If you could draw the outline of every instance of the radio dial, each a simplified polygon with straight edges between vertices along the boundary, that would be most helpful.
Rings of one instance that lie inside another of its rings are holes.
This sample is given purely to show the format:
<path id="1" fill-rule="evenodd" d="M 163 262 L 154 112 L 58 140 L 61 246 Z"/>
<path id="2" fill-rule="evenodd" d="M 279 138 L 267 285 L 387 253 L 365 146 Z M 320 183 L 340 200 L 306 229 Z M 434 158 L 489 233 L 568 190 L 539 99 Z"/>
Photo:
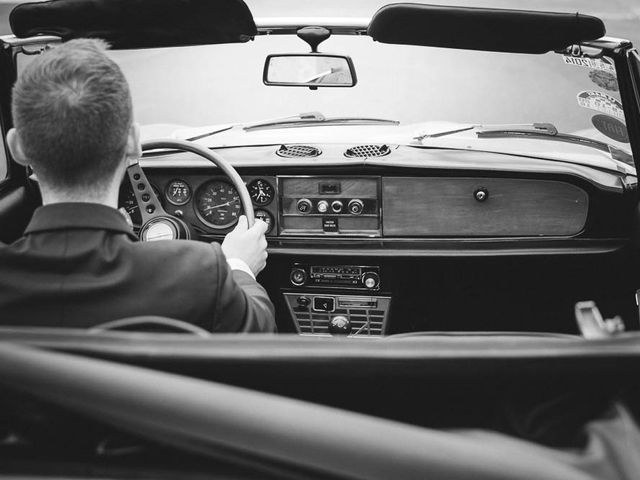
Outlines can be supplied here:
<path id="1" fill-rule="evenodd" d="M 364 206 L 363 202 L 359 199 L 352 199 L 348 204 L 348 208 L 349 212 L 353 215 L 359 215 L 363 212 Z"/>
<path id="2" fill-rule="evenodd" d="M 363 274 L 362 278 L 362 282 L 365 287 L 369 289 L 374 289 L 378 287 L 380 282 L 380 278 L 378 274 L 374 272 L 367 272 Z"/>
<path id="3" fill-rule="evenodd" d="M 303 286 L 306 281 L 307 277 L 306 272 L 302 269 L 298 268 L 294 268 L 291 272 L 290 276 L 290 280 L 293 285 L 298 286 Z"/>
<path id="4" fill-rule="evenodd" d="M 298 211 L 303 214 L 306 214 L 310 212 L 312 208 L 312 204 L 310 200 L 309 200 L 305 198 L 298 200 L 298 201 L 296 205 Z"/>
<path id="5" fill-rule="evenodd" d="M 328 211 L 329 205 L 327 201 L 323 200 L 322 200 L 317 203 L 317 208 L 318 212 L 322 213 L 326 213 Z"/>

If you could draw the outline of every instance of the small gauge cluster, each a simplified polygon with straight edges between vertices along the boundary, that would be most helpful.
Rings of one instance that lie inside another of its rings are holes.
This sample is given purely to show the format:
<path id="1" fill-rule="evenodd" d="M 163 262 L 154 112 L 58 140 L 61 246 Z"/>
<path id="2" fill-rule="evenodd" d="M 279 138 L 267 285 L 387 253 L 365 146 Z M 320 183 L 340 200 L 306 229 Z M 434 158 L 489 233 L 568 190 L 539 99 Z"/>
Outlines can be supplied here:
<path id="1" fill-rule="evenodd" d="M 205 178 L 201 175 L 182 175 L 173 177 L 168 176 L 162 181 L 154 178 L 156 184 L 162 186 L 162 190 L 154 189 L 156 193 L 163 202 L 167 212 L 182 218 L 188 223 L 204 226 L 203 233 L 218 231 L 222 234 L 235 226 L 242 211 L 242 207 L 238 191 L 228 178 L 224 177 Z M 276 206 L 274 200 L 276 196 L 275 183 L 275 178 L 251 177 L 245 178 L 248 191 L 254 207 L 255 217 L 268 224 L 267 234 L 275 233 L 275 218 Z M 131 201 L 130 195 L 121 195 L 129 209 L 135 210 L 135 202 Z"/>

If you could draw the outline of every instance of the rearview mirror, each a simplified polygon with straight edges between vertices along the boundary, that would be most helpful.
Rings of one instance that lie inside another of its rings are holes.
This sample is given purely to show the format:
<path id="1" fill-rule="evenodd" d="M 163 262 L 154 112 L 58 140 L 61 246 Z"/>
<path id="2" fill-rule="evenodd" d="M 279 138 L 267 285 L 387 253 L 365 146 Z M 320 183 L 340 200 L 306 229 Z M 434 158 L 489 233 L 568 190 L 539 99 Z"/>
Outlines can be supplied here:
<path id="1" fill-rule="evenodd" d="M 270 55 L 266 58 L 263 75 L 263 81 L 266 85 L 289 86 L 305 86 L 314 89 L 318 87 L 353 87 L 357 82 L 354 67 L 351 58 L 345 56 L 311 53 L 307 54 L 278 54 Z"/>

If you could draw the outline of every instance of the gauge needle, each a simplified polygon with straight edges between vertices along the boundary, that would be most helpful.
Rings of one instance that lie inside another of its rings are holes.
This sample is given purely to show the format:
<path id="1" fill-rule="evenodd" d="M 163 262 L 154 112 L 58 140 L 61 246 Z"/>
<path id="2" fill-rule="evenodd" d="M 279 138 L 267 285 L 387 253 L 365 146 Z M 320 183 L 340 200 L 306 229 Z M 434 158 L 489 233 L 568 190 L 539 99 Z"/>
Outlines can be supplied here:
<path id="1" fill-rule="evenodd" d="M 203 208 L 203 211 L 207 211 L 225 206 L 228 206 L 238 201 L 235 199 L 233 200 L 232 200 L 222 204 L 210 206 Z"/>

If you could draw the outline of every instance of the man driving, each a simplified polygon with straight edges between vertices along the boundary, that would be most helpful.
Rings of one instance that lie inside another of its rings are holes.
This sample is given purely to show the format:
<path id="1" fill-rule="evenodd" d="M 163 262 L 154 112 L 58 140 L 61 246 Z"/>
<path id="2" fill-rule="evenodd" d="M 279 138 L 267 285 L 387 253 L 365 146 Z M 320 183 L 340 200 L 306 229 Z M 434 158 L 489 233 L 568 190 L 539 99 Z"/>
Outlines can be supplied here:
<path id="1" fill-rule="evenodd" d="M 275 330 L 274 310 L 266 292 L 254 278 L 266 265 L 266 224 L 259 220 L 249 229 L 246 217 L 241 217 L 235 229 L 227 235 L 222 244 L 187 241 L 138 242 L 124 216 L 117 209 L 119 189 L 129 162 L 141 155 L 139 128 L 133 121 L 132 102 L 128 84 L 120 69 L 105 53 L 107 45 L 99 40 L 82 39 L 70 41 L 43 53 L 27 65 L 14 87 L 12 102 L 14 126 L 6 135 L 9 148 L 16 162 L 32 168 L 38 180 L 43 205 L 36 210 L 22 238 L 10 245 L 0 247 L 0 323 L 84 328 L 118 319 L 151 315 L 186 321 L 213 332 L 270 332 Z"/>

